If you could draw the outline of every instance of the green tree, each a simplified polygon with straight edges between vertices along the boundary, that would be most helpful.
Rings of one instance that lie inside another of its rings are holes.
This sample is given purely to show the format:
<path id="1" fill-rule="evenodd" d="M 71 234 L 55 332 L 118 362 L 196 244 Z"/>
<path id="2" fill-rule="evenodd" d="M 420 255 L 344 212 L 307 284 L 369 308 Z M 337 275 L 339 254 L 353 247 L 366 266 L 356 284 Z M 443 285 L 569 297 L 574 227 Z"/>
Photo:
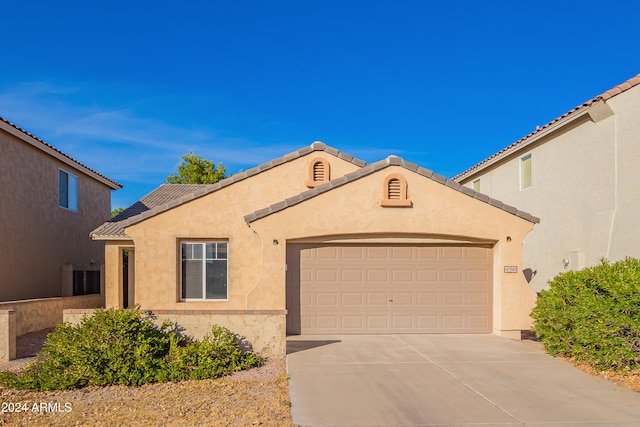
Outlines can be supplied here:
<path id="1" fill-rule="evenodd" d="M 111 212 L 111 218 L 114 218 L 126 209 L 123 207 L 119 207 L 114 209 Z"/>
<path id="2" fill-rule="evenodd" d="M 166 178 L 166 183 L 173 184 L 213 184 L 227 177 L 225 166 L 220 163 L 216 166 L 213 161 L 202 158 L 190 151 L 189 154 L 181 156 L 182 161 L 177 168 L 177 173 L 173 173 Z"/>

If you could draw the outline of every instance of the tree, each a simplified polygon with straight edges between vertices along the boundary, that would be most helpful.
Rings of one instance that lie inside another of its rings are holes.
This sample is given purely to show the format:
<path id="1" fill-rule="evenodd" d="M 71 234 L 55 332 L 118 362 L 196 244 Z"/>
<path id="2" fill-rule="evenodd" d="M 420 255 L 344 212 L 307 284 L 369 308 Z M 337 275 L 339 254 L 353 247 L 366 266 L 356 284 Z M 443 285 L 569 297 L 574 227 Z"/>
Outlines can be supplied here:
<path id="1" fill-rule="evenodd" d="M 119 207 L 114 209 L 113 209 L 111 213 L 111 218 L 114 218 L 126 209 L 123 207 Z"/>
<path id="2" fill-rule="evenodd" d="M 166 178 L 166 183 L 173 184 L 213 184 L 227 177 L 225 166 L 220 163 L 216 166 L 213 161 L 202 158 L 190 151 L 189 154 L 181 156 L 182 161 L 177 168 L 177 173 L 173 173 Z"/>

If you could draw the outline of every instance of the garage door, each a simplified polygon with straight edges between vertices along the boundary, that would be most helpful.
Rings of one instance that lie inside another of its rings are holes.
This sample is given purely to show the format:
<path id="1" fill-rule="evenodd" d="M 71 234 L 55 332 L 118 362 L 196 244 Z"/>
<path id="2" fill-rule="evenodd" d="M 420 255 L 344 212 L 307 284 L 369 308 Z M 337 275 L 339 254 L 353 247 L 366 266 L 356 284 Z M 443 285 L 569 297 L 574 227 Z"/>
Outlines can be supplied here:
<path id="1" fill-rule="evenodd" d="M 492 249 L 485 247 L 462 246 L 352 245 L 293 245 L 288 250 L 287 289 L 287 329 L 290 334 L 384 333 L 491 333 L 492 279 Z"/>

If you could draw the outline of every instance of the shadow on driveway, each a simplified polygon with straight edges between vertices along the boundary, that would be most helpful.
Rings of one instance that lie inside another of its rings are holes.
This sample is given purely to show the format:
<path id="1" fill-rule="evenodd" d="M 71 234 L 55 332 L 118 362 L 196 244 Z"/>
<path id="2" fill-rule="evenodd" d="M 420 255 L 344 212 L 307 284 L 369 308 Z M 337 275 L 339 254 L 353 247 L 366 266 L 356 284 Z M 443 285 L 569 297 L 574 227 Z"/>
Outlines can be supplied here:
<path id="1" fill-rule="evenodd" d="M 286 353 L 287 355 L 295 353 L 301 351 L 303 351 L 323 346 L 341 342 L 340 340 L 303 340 L 297 341 L 287 340 L 286 349 Z"/>

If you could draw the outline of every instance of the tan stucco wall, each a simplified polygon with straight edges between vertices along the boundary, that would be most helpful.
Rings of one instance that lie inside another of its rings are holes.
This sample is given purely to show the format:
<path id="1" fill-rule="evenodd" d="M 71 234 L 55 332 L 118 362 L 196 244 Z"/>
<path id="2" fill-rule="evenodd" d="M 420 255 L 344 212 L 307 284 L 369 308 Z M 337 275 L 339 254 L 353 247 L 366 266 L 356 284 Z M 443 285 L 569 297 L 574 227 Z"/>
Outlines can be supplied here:
<path id="1" fill-rule="evenodd" d="M 244 216 L 307 190 L 304 182 L 308 177 L 308 163 L 319 156 L 329 159 L 332 177 L 340 176 L 358 169 L 356 165 L 323 152 L 313 152 L 308 155 L 266 171 L 255 177 L 244 180 L 127 228 L 126 232 L 135 245 L 135 303 L 140 304 L 143 309 L 259 309 L 284 308 L 284 302 L 272 294 L 261 300 L 249 297 L 261 274 L 262 244 L 259 236 L 246 225 Z M 228 301 L 179 302 L 179 243 L 180 239 L 229 239 Z M 117 307 L 122 300 L 118 276 L 120 270 L 118 248 L 132 244 L 125 242 L 107 242 L 106 253 L 107 274 L 106 307 Z"/>
<path id="2" fill-rule="evenodd" d="M 110 217 L 110 188 L 91 178 L 0 129 L 0 195 L 2 202 L 0 213 L 0 241 L 4 248 L 0 262 L 0 301 L 57 296 L 62 295 L 61 268 L 62 264 L 71 264 L 81 270 L 97 270 L 103 262 L 104 256 L 103 242 L 90 240 L 88 233 Z M 58 172 L 60 168 L 78 177 L 79 209 L 75 212 L 58 207 Z"/>
<path id="3" fill-rule="evenodd" d="M 201 340 L 209 333 L 214 325 L 224 326 L 242 339 L 246 338 L 251 343 L 251 350 L 267 357 L 284 357 L 286 350 L 286 343 L 283 338 L 285 334 L 286 315 L 282 314 L 275 315 L 271 314 L 266 315 L 252 314 L 235 315 L 223 314 L 185 314 L 161 313 L 156 315 L 155 323 L 159 326 L 166 320 L 173 322 L 190 337 Z M 92 314 L 94 310 L 64 310 L 64 321 L 73 324 L 79 324 L 84 317 Z M 0 340 L 3 337 L 0 330 Z"/>
<path id="4" fill-rule="evenodd" d="M 481 181 L 481 192 L 541 217 L 541 222 L 526 239 L 524 249 L 524 266 L 537 272 L 530 284 L 535 291 L 546 289 L 548 281 L 558 273 L 595 264 L 603 257 L 614 261 L 628 255 L 640 257 L 638 218 L 640 214 L 640 189 L 635 178 L 640 158 L 640 123 L 637 119 L 640 109 L 640 87 L 635 87 L 607 101 L 605 109 L 609 107 L 614 114 L 595 121 L 588 116 L 543 139 L 532 147 L 517 153 L 478 175 L 471 176 L 462 181 L 469 188 L 478 176 Z M 523 190 L 519 188 L 520 158 L 529 153 L 532 157 L 532 187 Z M 569 265 L 564 268 L 564 260 L 569 260 Z"/>
<path id="5" fill-rule="evenodd" d="M 323 155 L 330 161 L 333 177 L 356 170 L 357 166 L 322 152 L 315 152 L 180 206 L 127 228 L 126 232 L 132 241 L 106 242 L 106 306 L 116 307 L 121 305 L 120 274 L 121 269 L 120 250 L 135 244 L 135 302 L 145 310 L 175 311 L 175 315 L 192 315 L 201 310 L 237 310 L 234 314 L 215 317 L 221 324 L 235 326 L 236 320 L 244 322 L 237 333 L 247 336 L 257 348 L 265 347 L 278 354 L 285 342 L 285 275 L 287 242 L 304 240 L 323 241 L 337 237 L 367 242 L 371 238 L 385 241 L 421 242 L 432 239 L 463 243 L 480 243 L 494 246 L 493 328 L 496 333 L 505 334 L 530 328 L 529 313 L 536 295 L 527 285 L 521 271 L 522 239 L 534 227 L 531 223 L 401 167 L 389 167 L 247 225 L 244 216 L 307 190 L 305 186 L 309 160 Z M 179 301 L 179 243 L 182 239 L 227 239 L 229 243 L 228 301 Z M 413 208 L 380 207 L 384 179 L 395 172 L 406 178 Z M 260 310 L 279 310 L 283 312 L 267 321 L 270 332 L 262 332 L 261 320 L 249 312 Z M 187 333 L 202 329 L 195 317 L 180 318 L 188 324 Z M 503 273 L 504 265 L 517 266 L 518 273 Z M 270 342 L 263 345 L 260 336 L 273 334 Z"/>
<path id="6" fill-rule="evenodd" d="M 16 331 L 15 318 L 15 310 L 0 309 L 0 361 L 8 361 L 16 358 L 16 336 L 15 329 Z"/>
<path id="7" fill-rule="evenodd" d="M 264 267 L 258 281 L 248 297 L 248 304 L 274 300 L 279 308 L 284 306 L 285 298 L 286 244 L 273 245 L 274 238 L 280 242 L 295 241 L 329 241 L 350 236 L 356 241 L 367 241 L 367 237 L 375 238 L 401 236 L 408 242 L 413 238 L 417 241 L 432 236 L 463 242 L 474 241 L 494 243 L 494 332 L 502 334 L 529 328 L 531 320 L 528 315 L 535 301 L 535 294 L 528 286 L 521 272 L 522 240 L 534 226 L 530 222 L 503 211 L 400 167 L 390 167 L 275 214 L 253 222 L 250 227 L 259 236 L 262 249 L 261 263 Z M 393 173 L 403 174 L 407 181 L 413 208 L 392 208 L 379 206 L 382 184 L 386 176 Z M 504 273 L 504 266 L 517 266 L 518 273 Z M 511 242 L 506 241 L 507 236 L 511 237 Z"/>
<path id="8" fill-rule="evenodd" d="M 59 297 L 27 300 L 0 303 L 0 360 L 10 360 L 16 358 L 16 337 L 28 333 L 54 327 L 63 322 L 63 310 L 68 309 L 82 309 L 98 307 L 102 305 L 102 295 L 87 295 L 89 296 Z"/>
<path id="9" fill-rule="evenodd" d="M 16 334 L 17 336 L 55 326 L 63 321 L 63 310 L 68 309 L 79 309 L 100 307 L 102 304 L 102 299 L 100 295 L 85 295 L 87 296 L 60 297 L 26 300 L 0 303 L 0 310 L 15 310 L 16 316 Z"/>

